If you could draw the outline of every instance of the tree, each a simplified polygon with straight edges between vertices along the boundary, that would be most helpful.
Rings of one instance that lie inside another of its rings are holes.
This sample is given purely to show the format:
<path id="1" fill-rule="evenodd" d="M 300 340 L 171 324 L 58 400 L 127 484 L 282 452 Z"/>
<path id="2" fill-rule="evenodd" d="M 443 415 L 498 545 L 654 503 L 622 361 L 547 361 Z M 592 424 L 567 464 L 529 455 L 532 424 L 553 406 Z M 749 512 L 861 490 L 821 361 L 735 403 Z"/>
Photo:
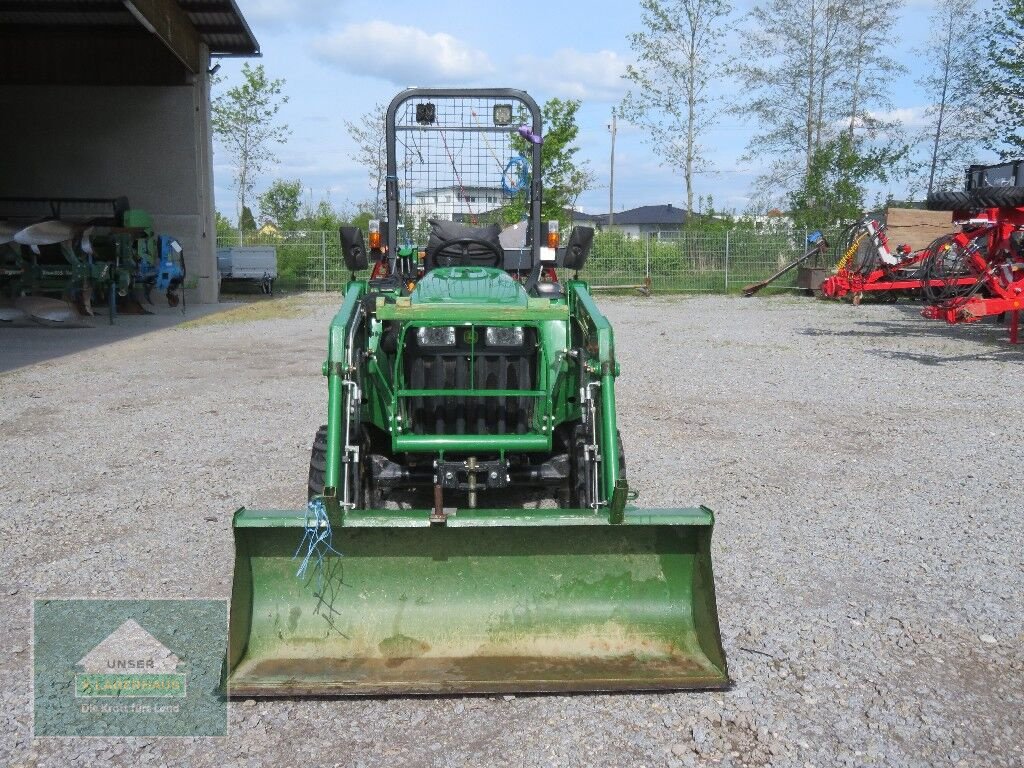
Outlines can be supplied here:
<path id="1" fill-rule="evenodd" d="M 587 162 L 573 168 L 568 177 L 567 192 L 570 212 L 575 212 L 577 208 L 578 199 L 585 192 L 594 188 L 597 182 L 597 177 Z M 572 225 L 571 219 L 569 224 Z"/>
<path id="2" fill-rule="evenodd" d="M 776 159 L 770 174 L 772 184 L 791 187 L 809 172 L 812 159 L 828 127 L 837 123 L 843 115 L 839 104 L 835 62 L 838 58 L 838 36 L 835 31 L 843 13 L 843 6 L 835 0 L 765 0 L 750 11 L 746 28 L 741 33 L 743 56 L 733 69 L 734 74 L 746 86 L 749 96 L 735 111 L 755 117 L 760 128 L 748 145 L 745 158 L 763 154 Z"/>
<path id="3" fill-rule="evenodd" d="M 248 231 L 254 231 L 256 228 L 256 223 L 251 210 L 248 206 L 243 206 L 239 219 L 239 231 L 243 232 Z"/>
<path id="4" fill-rule="evenodd" d="M 628 65 L 625 76 L 633 85 L 622 104 L 623 117 L 642 126 L 666 165 L 682 170 L 685 182 L 687 211 L 693 210 L 694 176 L 708 168 L 699 140 L 713 122 L 717 112 L 710 91 L 711 82 L 718 70 L 732 7 L 727 0 L 641 0 L 640 7 L 646 31 L 629 35 L 631 47 L 637 57 L 636 65 Z"/>
<path id="5" fill-rule="evenodd" d="M 356 160 L 367 169 L 375 194 L 373 211 L 377 219 L 383 217 L 382 204 L 386 171 L 386 155 L 385 132 L 386 106 L 378 102 L 372 110 L 362 115 L 357 122 L 345 121 L 345 127 L 350 137 L 357 144 Z"/>
<path id="6" fill-rule="evenodd" d="M 1003 160 L 1024 157 L 1024 57 L 1020 53 L 1024 48 L 1024 0 L 996 0 L 993 8 L 986 12 L 984 27 L 988 35 L 986 65 L 978 74 L 988 107 L 987 111 L 990 119 L 985 143 L 988 148 L 998 152 Z"/>
<path id="7" fill-rule="evenodd" d="M 365 232 L 368 228 L 369 222 L 377 218 L 377 214 L 373 207 L 364 202 L 357 204 L 356 209 L 353 215 L 349 217 L 348 224 L 359 228 Z M 426 242 L 426 235 L 421 239 L 416 240 L 416 242 Z M 428 231 L 429 233 L 429 225 L 426 225 Z"/>
<path id="8" fill-rule="evenodd" d="M 217 236 L 218 238 L 237 235 L 237 230 L 230 220 L 219 211 L 215 211 L 215 215 Z"/>
<path id="9" fill-rule="evenodd" d="M 248 198 L 254 189 L 256 177 L 270 165 L 278 162 L 272 145 L 285 143 L 290 133 L 287 125 L 277 123 L 277 114 L 289 98 L 282 93 L 285 81 L 281 79 L 268 80 L 262 63 L 254 68 L 245 62 L 242 68 L 243 82 L 215 98 L 212 104 L 212 125 L 214 132 L 229 154 L 234 170 L 234 183 L 237 194 L 237 209 L 241 222 L 241 213 L 246 207 Z"/>
<path id="10" fill-rule="evenodd" d="M 848 0 L 845 5 L 845 13 L 840 15 L 840 61 L 838 67 L 839 80 L 846 94 L 846 116 L 847 130 L 852 139 L 857 128 L 863 128 L 872 136 L 895 133 L 897 127 L 880 119 L 876 113 L 879 109 L 891 108 L 892 104 L 889 94 L 889 88 L 893 79 L 906 71 L 905 67 L 886 53 L 891 47 L 891 28 L 878 20 L 893 17 L 902 5 L 902 0 Z M 825 99 L 819 98 L 820 105 Z"/>
<path id="11" fill-rule="evenodd" d="M 764 180 L 770 185 L 794 189 L 809 175 L 815 153 L 844 129 L 853 145 L 859 145 L 858 128 L 871 139 L 888 136 L 888 142 L 896 145 L 898 136 L 874 114 L 888 105 L 888 86 L 892 75 L 901 69 L 895 61 L 882 53 L 886 45 L 880 15 L 892 14 L 894 3 L 881 4 L 881 0 L 764 0 L 749 13 L 747 26 L 742 33 L 743 60 L 732 68 L 750 95 L 735 111 L 755 117 L 760 128 L 748 145 L 746 159 L 763 154 L 775 159 Z M 899 146 L 890 150 L 899 155 Z"/>
<path id="12" fill-rule="evenodd" d="M 698 229 L 704 232 L 710 232 L 731 230 L 737 227 L 737 220 L 733 211 L 718 211 L 715 207 L 713 195 L 709 194 L 698 196 L 697 213 L 690 212 L 687 216 L 686 225 L 688 229 Z"/>
<path id="13" fill-rule="evenodd" d="M 370 185 L 377 191 L 374 200 L 374 212 L 379 219 L 383 216 L 381 203 L 384 196 L 384 178 L 387 174 L 387 156 L 384 131 L 384 122 L 387 115 L 387 108 L 383 103 L 374 104 L 374 109 L 360 117 L 357 123 L 345 120 L 345 129 L 356 145 L 355 160 L 370 173 Z"/>
<path id="14" fill-rule="evenodd" d="M 792 219 L 797 226 L 806 228 L 827 227 L 848 223 L 857 219 L 863 212 L 867 181 L 886 182 L 890 175 L 889 169 L 899 163 L 907 149 L 893 150 L 866 147 L 866 142 L 857 143 L 846 130 L 824 143 L 814 151 L 810 168 L 799 187 L 788 195 Z"/>
<path id="15" fill-rule="evenodd" d="M 301 228 L 316 231 L 328 231 L 336 233 L 338 229 L 344 222 L 331 204 L 329 200 L 323 198 L 314 206 L 310 201 L 303 208 L 300 218 L 296 224 Z"/>
<path id="16" fill-rule="evenodd" d="M 930 103 L 925 113 L 928 123 L 918 139 L 926 149 L 925 166 L 927 170 L 926 194 L 931 194 L 934 189 L 957 188 L 962 184 L 964 168 L 969 165 L 976 148 L 979 116 L 972 103 L 976 41 L 972 36 L 964 34 L 965 21 L 974 17 L 974 0 L 938 0 L 930 21 L 929 46 L 916 53 L 930 62 L 929 71 L 917 83 L 929 98 Z"/>
<path id="17" fill-rule="evenodd" d="M 587 161 L 579 162 L 574 158 L 579 149 L 574 143 L 580 130 L 575 118 L 581 103 L 577 100 L 564 100 L 553 97 L 542 106 L 542 134 L 541 157 L 543 188 L 541 215 L 543 220 L 559 220 L 562 226 L 568 227 L 569 223 L 566 211 L 582 193 L 581 185 L 587 184 L 589 168 Z M 502 210 L 506 223 L 513 223 L 521 220 L 526 216 L 528 203 L 527 190 L 523 190 Z M 513 134 L 512 148 L 529 158 L 532 154 L 525 139 Z"/>
<path id="18" fill-rule="evenodd" d="M 302 205 L 301 201 L 302 185 L 301 180 L 297 179 L 291 181 L 275 179 L 270 186 L 258 199 L 260 213 L 263 218 L 274 222 L 281 229 L 294 229 Z"/>

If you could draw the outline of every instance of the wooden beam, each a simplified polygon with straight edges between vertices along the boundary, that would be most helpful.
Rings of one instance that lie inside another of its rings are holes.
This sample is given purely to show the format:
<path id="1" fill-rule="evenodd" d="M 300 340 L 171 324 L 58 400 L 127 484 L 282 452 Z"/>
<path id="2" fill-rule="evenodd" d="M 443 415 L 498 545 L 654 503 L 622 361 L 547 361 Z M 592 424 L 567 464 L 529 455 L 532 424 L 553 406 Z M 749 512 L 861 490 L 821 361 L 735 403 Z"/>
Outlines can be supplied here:
<path id="1" fill-rule="evenodd" d="M 145 20 L 152 31 L 164 44 L 186 67 L 191 73 L 198 73 L 204 65 L 201 54 L 201 37 L 186 14 L 175 0 L 123 0 L 126 8 L 136 11 L 140 21 Z"/>

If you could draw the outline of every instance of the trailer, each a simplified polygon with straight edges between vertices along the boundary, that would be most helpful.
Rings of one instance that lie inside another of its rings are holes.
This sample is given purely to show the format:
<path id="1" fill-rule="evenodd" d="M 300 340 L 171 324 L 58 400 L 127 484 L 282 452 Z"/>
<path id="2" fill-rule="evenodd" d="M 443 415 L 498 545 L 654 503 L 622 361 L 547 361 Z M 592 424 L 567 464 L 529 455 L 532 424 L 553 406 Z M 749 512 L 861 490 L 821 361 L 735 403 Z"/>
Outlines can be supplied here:
<path id="1" fill-rule="evenodd" d="M 258 284 L 262 293 L 269 295 L 273 295 L 273 284 L 277 277 L 277 261 L 276 248 L 272 246 L 232 246 L 217 248 L 217 261 L 218 271 L 221 282 L 228 281 L 243 283 Z"/>

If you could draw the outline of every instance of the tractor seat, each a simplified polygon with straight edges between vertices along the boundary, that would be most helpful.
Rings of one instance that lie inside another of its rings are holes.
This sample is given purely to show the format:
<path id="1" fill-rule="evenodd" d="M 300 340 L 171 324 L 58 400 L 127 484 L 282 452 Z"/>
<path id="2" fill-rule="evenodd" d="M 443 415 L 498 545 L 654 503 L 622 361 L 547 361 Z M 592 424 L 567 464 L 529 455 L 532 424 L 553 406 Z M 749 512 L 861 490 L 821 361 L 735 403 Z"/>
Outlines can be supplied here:
<path id="1" fill-rule="evenodd" d="M 440 265 L 435 257 L 444 244 L 452 240 L 471 238 L 493 242 L 498 249 L 502 250 L 500 239 L 500 227 L 496 224 L 483 227 L 474 227 L 444 220 L 430 219 L 431 231 L 426 248 L 425 269 L 429 271 Z M 462 265 L 493 266 L 495 257 L 492 251 L 481 245 L 470 244 L 463 246 L 454 246 L 441 254 L 446 262 L 450 256 L 457 265 L 461 254 Z"/>

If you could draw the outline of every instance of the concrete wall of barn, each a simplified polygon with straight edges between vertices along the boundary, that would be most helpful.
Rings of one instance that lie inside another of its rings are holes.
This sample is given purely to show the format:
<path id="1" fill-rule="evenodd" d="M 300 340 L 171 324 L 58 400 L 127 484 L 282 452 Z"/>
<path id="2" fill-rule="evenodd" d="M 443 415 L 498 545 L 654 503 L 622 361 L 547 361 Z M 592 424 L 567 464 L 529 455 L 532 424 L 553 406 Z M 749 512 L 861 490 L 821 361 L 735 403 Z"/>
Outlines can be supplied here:
<path id="1" fill-rule="evenodd" d="M 185 249 L 189 301 L 214 302 L 219 294 L 216 265 L 208 74 L 204 70 L 192 83 L 178 86 L 0 86 L 0 148 L 0 197 L 128 197 L 132 206 L 151 212 L 156 230 L 176 237 Z"/>

